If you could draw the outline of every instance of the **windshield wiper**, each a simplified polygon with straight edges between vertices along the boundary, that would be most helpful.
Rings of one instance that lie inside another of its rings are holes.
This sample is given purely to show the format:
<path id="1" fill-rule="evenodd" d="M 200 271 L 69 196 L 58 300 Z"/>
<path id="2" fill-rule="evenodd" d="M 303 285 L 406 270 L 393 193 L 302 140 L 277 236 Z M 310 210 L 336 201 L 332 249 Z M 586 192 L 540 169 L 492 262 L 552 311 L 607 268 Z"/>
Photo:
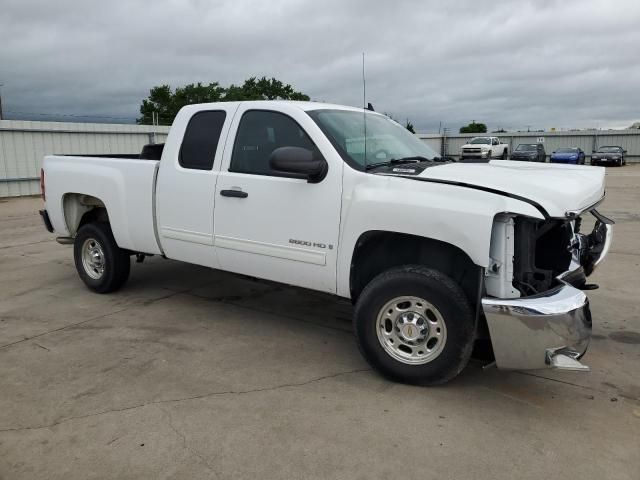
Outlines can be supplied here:
<path id="1" fill-rule="evenodd" d="M 418 163 L 427 161 L 429 162 L 434 161 L 422 156 L 409 156 L 397 159 L 391 159 L 387 161 L 370 164 L 366 165 L 366 171 L 376 168 L 392 165 L 410 163 Z"/>

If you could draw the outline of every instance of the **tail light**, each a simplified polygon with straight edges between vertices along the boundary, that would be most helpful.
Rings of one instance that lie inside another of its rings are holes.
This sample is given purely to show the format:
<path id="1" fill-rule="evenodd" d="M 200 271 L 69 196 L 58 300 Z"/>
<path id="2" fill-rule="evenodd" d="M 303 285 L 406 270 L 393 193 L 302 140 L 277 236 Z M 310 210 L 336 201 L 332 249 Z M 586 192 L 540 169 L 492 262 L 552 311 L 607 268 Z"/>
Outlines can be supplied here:
<path id="1" fill-rule="evenodd" d="M 45 169 L 41 168 L 40 175 L 40 183 L 41 197 L 43 201 L 46 201 L 45 188 L 45 175 L 44 170 Z"/>

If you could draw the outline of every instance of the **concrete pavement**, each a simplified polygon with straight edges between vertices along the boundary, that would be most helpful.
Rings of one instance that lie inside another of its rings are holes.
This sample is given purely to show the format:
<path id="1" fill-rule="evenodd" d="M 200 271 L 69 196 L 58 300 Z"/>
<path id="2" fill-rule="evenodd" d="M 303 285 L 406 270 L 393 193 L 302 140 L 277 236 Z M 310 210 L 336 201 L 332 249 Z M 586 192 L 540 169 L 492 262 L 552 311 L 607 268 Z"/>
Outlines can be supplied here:
<path id="1" fill-rule="evenodd" d="M 612 253 L 591 279 L 602 287 L 590 293 L 594 318 L 594 339 L 584 361 L 593 368 L 589 374 L 550 371 L 502 372 L 472 363 L 455 382 L 436 388 L 411 387 L 388 382 L 372 372 L 357 351 L 350 329 L 351 303 L 320 294 L 256 281 L 156 257 L 132 266 L 131 280 L 119 293 L 103 296 L 89 292 L 76 276 L 71 247 L 58 245 L 41 224 L 37 211 L 41 203 L 38 198 L 0 199 L 0 479 L 285 478 L 379 478 L 506 479 L 521 478 L 639 479 L 640 459 L 640 165 L 608 170 L 608 197 L 601 211 L 617 220 Z"/>

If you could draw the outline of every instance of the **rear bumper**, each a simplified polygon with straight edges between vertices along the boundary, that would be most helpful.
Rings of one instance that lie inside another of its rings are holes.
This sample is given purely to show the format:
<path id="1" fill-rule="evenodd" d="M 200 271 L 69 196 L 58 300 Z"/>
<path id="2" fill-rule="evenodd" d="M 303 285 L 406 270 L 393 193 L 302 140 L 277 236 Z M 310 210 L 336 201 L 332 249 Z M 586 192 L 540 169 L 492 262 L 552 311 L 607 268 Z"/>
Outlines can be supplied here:
<path id="1" fill-rule="evenodd" d="M 54 230 L 47 211 L 45 210 L 39 210 L 39 213 L 48 232 L 53 233 Z"/>

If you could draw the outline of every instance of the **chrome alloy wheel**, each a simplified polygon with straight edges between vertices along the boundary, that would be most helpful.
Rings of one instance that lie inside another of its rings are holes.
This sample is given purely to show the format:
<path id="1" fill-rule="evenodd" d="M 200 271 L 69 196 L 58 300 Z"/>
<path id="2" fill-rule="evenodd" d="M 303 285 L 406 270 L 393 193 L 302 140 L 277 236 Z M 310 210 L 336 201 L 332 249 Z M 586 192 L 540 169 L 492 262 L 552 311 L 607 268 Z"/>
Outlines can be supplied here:
<path id="1" fill-rule="evenodd" d="M 100 243 L 96 240 L 92 238 L 87 238 L 84 242 L 82 248 L 82 261 L 83 267 L 88 276 L 95 280 L 99 279 L 103 276 L 105 268 L 105 262 L 103 249 Z"/>
<path id="2" fill-rule="evenodd" d="M 444 320 L 438 309 L 422 298 L 410 296 L 403 296 L 392 299 L 379 312 L 376 323 L 377 338 L 385 351 L 393 358 L 405 364 L 416 365 L 429 363 L 439 356 L 445 346 L 447 333 Z"/>

